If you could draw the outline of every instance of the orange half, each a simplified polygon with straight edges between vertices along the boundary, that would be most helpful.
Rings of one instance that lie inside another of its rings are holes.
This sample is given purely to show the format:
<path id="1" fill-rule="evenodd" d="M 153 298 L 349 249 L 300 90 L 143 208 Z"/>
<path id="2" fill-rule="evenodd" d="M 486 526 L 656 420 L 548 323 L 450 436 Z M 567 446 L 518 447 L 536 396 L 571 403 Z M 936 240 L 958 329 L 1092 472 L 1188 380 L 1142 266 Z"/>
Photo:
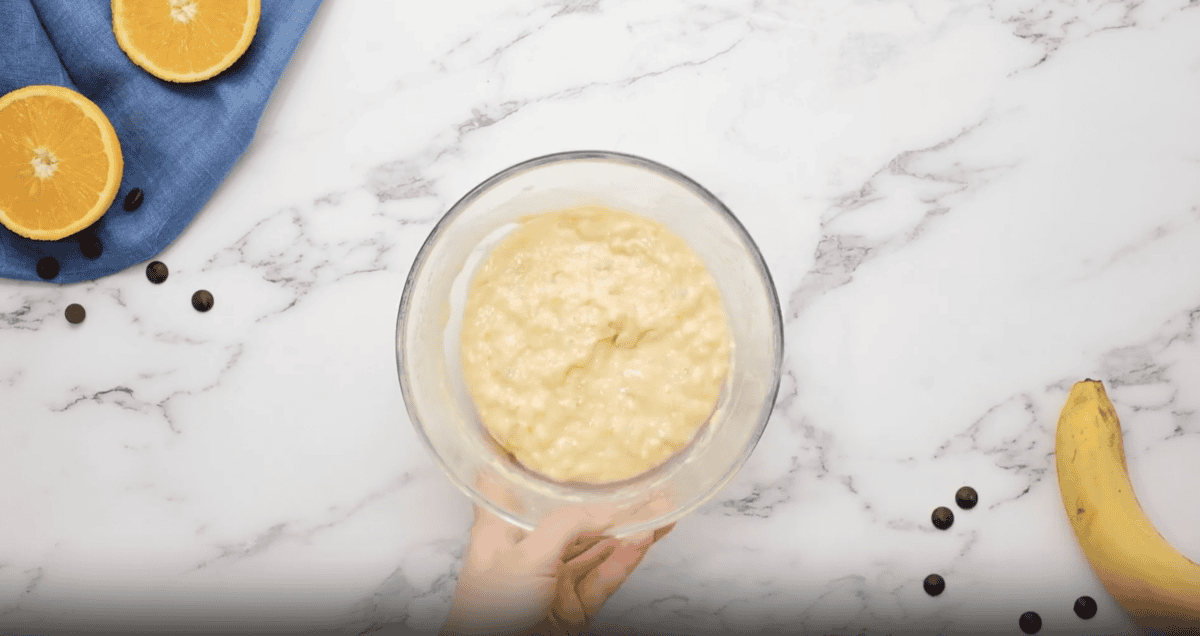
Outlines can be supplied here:
<path id="1" fill-rule="evenodd" d="M 133 62 L 156 77 L 167 81 L 185 83 L 206 80 L 229 68 L 246 52 L 256 32 L 261 12 L 261 0 L 111 0 L 113 30 L 117 43 Z"/>
<path id="2" fill-rule="evenodd" d="M 98 106 L 78 92 L 59 86 L 35 85 L 19 89 L 0 97 L 0 223 L 21 236 L 38 240 L 57 240 L 78 232 L 96 222 L 112 204 L 120 185 L 123 172 L 123 157 L 116 131 Z"/>

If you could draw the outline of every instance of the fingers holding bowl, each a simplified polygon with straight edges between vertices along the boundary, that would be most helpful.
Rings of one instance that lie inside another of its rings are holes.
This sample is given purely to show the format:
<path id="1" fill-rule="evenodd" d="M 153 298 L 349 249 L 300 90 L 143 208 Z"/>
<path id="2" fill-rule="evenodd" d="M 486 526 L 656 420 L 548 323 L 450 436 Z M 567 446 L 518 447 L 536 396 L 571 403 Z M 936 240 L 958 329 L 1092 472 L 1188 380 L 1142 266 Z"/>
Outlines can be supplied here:
<path id="1" fill-rule="evenodd" d="M 501 542 L 510 547 L 525 538 L 526 532 L 520 528 L 509 523 L 479 504 L 474 504 L 474 522 L 472 528 L 472 536 Z M 485 468 L 478 472 L 475 483 L 476 490 L 487 500 L 502 508 L 520 512 L 523 507 L 518 497 L 492 470 Z"/>
<path id="2" fill-rule="evenodd" d="M 643 532 L 618 542 L 614 542 L 614 547 L 598 564 L 589 569 L 579 568 L 576 574 L 581 574 L 575 584 L 575 592 L 587 616 L 593 616 L 598 613 L 608 599 L 623 584 L 644 558 L 651 546 L 667 535 L 675 527 L 673 523 L 656 530 Z"/>

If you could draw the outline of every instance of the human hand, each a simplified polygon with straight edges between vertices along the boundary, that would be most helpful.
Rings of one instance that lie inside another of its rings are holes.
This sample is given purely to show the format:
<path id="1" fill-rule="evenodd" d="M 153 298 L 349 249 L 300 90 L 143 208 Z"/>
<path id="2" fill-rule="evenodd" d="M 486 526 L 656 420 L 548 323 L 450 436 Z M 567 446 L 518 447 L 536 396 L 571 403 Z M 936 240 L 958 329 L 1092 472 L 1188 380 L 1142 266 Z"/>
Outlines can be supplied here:
<path id="1" fill-rule="evenodd" d="M 669 532 L 673 525 L 619 540 L 604 535 L 611 522 L 584 509 L 566 508 L 552 513 L 532 532 L 527 533 L 477 506 L 467 553 L 442 634 L 551 634 L 574 633 L 586 628 L 590 621 L 642 560 L 651 545 Z"/>
<path id="2" fill-rule="evenodd" d="M 673 529 L 674 523 L 656 530 L 643 532 L 621 540 L 606 538 L 592 543 L 580 542 L 575 550 L 569 547 L 562 560 L 553 604 L 551 610 L 551 623 L 569 633 L 577 633 L 587 628 L 609 598 L 624 582 L 645 556 L 650 547 Z M 574 551 L 580 551 L 579 556 L 574 556 Z"/>

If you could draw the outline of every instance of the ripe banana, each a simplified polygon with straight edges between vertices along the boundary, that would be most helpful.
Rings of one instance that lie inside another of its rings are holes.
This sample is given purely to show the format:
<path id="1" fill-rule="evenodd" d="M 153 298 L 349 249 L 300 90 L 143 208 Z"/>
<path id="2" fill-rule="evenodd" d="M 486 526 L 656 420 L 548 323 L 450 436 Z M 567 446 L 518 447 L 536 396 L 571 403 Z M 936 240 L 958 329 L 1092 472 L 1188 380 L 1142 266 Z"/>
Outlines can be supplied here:
<path id="1" fill-rule="evenodd" d="M 1064 506 L 1080 545 L 1092 568 L 1110 594 L 1140 625 L 1179 632 L 1172 628 L 1200 628 L 1200 566 L 1179 553 L 1156 531 L 1137 500 L 1129 480 L 1119 419 L 1100 381 L 1085 380 L 1074 385 L 1059 420 L 1056 439 L 1056 455 L 1059 484 Z"/>

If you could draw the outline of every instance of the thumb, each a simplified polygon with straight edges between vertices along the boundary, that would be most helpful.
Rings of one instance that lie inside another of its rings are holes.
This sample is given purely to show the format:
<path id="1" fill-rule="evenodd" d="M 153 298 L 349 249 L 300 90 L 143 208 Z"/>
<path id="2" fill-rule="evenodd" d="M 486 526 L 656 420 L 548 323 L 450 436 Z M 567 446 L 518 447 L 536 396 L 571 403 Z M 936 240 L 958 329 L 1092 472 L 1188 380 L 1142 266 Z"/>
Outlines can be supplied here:
<path id="1" fill-rule="evenodd" d="M 543 572 L 553 572 L 569 544 L 584 535 L 599 536 L 613 524 L 611 522 L 589 514 L 586 510 L 578 508 L 563 508 L 552 513 L 548 516 L 520 542 L 528 566 L 536 571 Z"/>

